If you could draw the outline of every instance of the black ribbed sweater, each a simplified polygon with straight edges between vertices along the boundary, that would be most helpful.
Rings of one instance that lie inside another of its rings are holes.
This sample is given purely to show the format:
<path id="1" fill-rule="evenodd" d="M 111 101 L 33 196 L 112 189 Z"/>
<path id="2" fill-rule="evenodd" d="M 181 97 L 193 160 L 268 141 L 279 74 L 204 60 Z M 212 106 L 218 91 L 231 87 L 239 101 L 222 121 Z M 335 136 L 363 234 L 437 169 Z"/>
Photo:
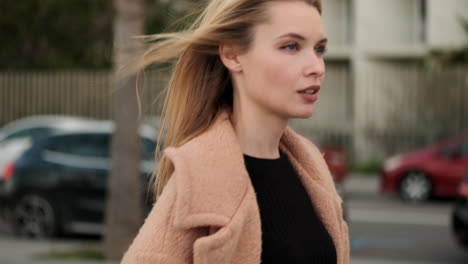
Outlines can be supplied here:
<path id="1" fill-rule="evenodd" d="M 288 264 L 332 264 L 336 264 L 337 259 L 336 252 L 332 239 L 314 210 L 310 199 L 297 174 L 286 156 L 282 154 L 279 159 L 261 159 L 244 155 L 247 170 L 255 190 L 260 212 L 262 231 L 262 264 L 271 264 L 275 263 Z"/>

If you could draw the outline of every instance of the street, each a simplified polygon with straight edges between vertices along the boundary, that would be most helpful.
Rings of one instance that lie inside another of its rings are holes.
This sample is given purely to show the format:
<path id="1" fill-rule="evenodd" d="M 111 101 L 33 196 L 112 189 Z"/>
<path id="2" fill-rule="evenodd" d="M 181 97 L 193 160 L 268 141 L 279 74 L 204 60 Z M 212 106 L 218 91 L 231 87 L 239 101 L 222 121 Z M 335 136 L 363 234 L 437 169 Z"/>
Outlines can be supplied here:
<path id="1" fill-rule="evenodd" d="M 468 250 L 461 249 L 452 238 L 449 224 L 452 200 L 437 200 L 422 204 L 405 204 L 396 197 L 381 196 L 378 192 L 378 177 L 360 177 L 353 175 L 347 183 L 346 188 L 347 192 L 351 241 L 351 255 L 352 263 L 363 264 L 391 264 L 395 263 L 410 264 L 428 263 L 433 264 L 457 264 L 468 263 Z"/>
<path id="2" fill-rule="evenodd" d="M 349 223 L 351 238 L 351 263 L 356 264 L 452 264 L 468 264 L 468 251 L 457 246 L 452 238 L 449 223 L 452 202 L 448 200 L 438 200 L 423 204 L 410 205 L 402 202 L 396 197 L 381 196 L 377 191 L 378 182 L 376 177 L 351 175 L 346 185 L 346 198 L 349 215 Z M 36 255 L 54 251 L 88 247 L 100 247 L 100 240 L 77 237 L 61 238 L 57 240 L 39 241 L 13 238 L 4 222 L 0 224 L 0 264 L 24 264 L 33 263 L 46 264 L 79 263 L 96 264 L 104 262 L 93 261 L 38 260 Z"/>

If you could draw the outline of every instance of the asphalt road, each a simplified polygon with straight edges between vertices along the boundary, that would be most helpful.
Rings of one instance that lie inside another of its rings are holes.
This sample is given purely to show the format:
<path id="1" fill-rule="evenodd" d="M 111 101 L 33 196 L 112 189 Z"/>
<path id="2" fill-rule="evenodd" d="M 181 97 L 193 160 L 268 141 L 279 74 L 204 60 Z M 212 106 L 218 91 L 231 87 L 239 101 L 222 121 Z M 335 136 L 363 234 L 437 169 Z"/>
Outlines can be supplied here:
<path id="1" fill-rule="evenodd" d="M 376 177 L 359 177 L 355 175 L 346 184 L 347 196 L 347 203 L 349 211 L 349 221 L 351 237 L 351 249 L 352 263 L 365 264 L 391 264 L 395 263 L 410 264 L 464 264 L 468 263 L 468 251 L 459 247 L 452 238 L 450 226 L 450 215 L 453 200 L 437 200 L 422 204 L 406 204 L 396 197 L 383 196 L 378 193 L 378 182 Z"/>
<path id="2" fill-rule="evenodd" d="M 464 264 L 468 263 L 468 251 L 458 247 L 452 238 L 449 223 L 449 216 L 453 202 L 445 200 L 432 201 L 426 204 L 412 205 L 405 204 L 395 197 L 382 196 L 377 192 L 377 177 L 360 177 L 356 175 L 351 175 L 346 185 L 346 201 L 349 212 L 349 222 L 351 237 L 351 264 Z M 60 264 L 64 263 L 75 264 L 81 263 L 92 264 L 101 264 L 106 262 L 90 262 L 37 260 L 38 254 L 75 248 L 92 247 L 100 246 L 100 240 L 80 237 L 70 237 L 57 240 L 46 240 L 38 241 L 16 238 L 11 235 L 6 225 L 0 222 L 0 264 Z"/>

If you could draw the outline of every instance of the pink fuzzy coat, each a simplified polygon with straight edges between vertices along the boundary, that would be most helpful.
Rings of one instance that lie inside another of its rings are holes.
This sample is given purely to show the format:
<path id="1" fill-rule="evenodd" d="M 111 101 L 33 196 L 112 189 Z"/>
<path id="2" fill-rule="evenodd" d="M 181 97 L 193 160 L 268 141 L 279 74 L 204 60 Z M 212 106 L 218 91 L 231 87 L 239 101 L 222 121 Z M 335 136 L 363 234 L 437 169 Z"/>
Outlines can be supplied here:
<path id="1" fill-rule="evenodd" d="M 175 169 L 161 196 L 141 228 L 137 236 L 123 258 L 122 264 L 144 264 L 148 263 L 167 264 L 259 264 L 261 253 L 261 222 L 255 193 L 244 164 L 243 155 L 228 115 L 222 113 L 209 130 L 178 148 L 168 148 L 164 153 L 173 163 Z M 336 248 L 338 264 L 349 264 L 349 242 L 348 227 L 342 216 L 341 200 L 336 191 L 332 178 L 321 154 L 309 141 L 287 127 L 281 139 L 280 149 L 289 157 L 308 193 L 318 214 L 332 238 Z"/>

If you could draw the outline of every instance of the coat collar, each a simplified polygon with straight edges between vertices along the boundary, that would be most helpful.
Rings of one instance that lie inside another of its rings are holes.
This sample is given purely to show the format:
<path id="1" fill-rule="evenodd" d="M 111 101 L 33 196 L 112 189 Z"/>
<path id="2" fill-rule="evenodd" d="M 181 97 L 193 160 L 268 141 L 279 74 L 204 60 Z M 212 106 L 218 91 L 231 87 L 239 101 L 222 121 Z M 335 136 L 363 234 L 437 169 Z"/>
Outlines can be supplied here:
<path id="1" fill-rule="evenodd" d="M 218 116 L 213 125 L 205 132 L 178 148 L 168 148 L 164 153 L 174 164 L 174 175 L 177 187 L 177 198 L 175 204 L 175 218 L 173 223 L 177 226 L 187 228 L 199 226 L 225 226 L 229 222 L 245 196 L 251 183 L 249 176 L 246 170 L 243 155 L 233 127 L 228 114 L 224 112 Z M 327 209 L 331 209 L 330 201 L 339 196 L 329 192 L 335 190 L 332 179 L 320 152 L 308 140 L 297 134 L 291 129 L 287 127 L 280 141 L 280 148 L 288 157 L 300 176 L 309 194 L 315 201 L 324 205 Z M 318 214 L 322 216 L 326 214 L 318 208 Z M 323 219 L 325 222 L 332 219 Z"/>
<path id="2" fill-rule="evenodd" d="M 243 155 L 228 114 L 223 112 L 206 131 L 178 148 L 168 148 L 164 154 L 171 160 L 174 166 L 174 173 L 171 177 L 175 177 L 177 188 L 177 198 L 175 204 L 176 212 L 174 222 L 176 226 L 189 228 L 199 226 L 224 226 L 229 222 L 245 195 L 250 180 L 244 164 Z"/>

